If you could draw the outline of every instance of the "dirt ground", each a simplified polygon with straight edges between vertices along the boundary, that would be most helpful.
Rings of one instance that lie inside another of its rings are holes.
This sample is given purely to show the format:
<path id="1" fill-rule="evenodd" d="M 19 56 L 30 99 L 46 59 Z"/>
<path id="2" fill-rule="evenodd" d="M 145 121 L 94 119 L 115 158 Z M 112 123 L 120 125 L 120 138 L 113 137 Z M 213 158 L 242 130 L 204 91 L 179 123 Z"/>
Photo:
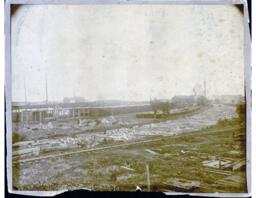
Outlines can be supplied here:
<path id="1" fill-rule="evenodd" d="M 219 124 L 189 133 L 182 134 L 171 136 L 154 136 L 155 141 L 148 142 L 104 149 L 87 152 L 82 152 L 56 157 L 17 163 L 13 163 L 13 188 L 17 190 L 48 190 L 75 189 L 79 188 L 88 189 L 95 191 L 134 191 L 137 185 L 141 187 L 143 191 L 173 191 L 184 192 L 188 191 L 195 192 L 231 192 L 235 193 L 240 192 L 246 192 L 245 161 L 245 129 L 237 123 L 236 118 L 224 125 Z M 146 166 L 149 166 L 149 172 L 146 171 Z M 183 181 L 183 185 L 179 185 L 179 181 Z"/>

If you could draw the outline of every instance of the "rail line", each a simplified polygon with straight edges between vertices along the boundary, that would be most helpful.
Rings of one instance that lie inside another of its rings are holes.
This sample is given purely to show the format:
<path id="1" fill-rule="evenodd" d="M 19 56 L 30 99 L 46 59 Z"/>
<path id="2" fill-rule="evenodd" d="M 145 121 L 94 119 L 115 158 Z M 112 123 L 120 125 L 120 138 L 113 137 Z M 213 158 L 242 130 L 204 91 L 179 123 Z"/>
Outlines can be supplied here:
<path id="1" fill-rule="evenodd" d="M 45 156 L 37 157 L 26 159 L 21 159 L 13 161 L 14 165 L 16 163 L 23 163 L 28 162 L 45 159 L 59 157 L 63 156 L 76 154 L 81 153 L 91 152 L 109 149 L 113 148 L 117 148 L 122 147 L 133 145 L 146 143 L 160 141 L 164 139 L 166 137 L 171 137 L 169 136 L 177 137 L 182 135 L 183 136 L 189 136 L 196 135 L 196 133 L 199 133 L 199 131 L 195 131 L 193 132 L 187 133 L 185 134 L 183 133 L 175 136 L 171 135 L 165 135 L 164 137 L 148 140 L 139 141 L 128 143 L 114 145 L 101 147 L 97 148 L 85 149 L 76 151 L 66 152 L 58 154 L 47 155 Z M 224 129 L 204 131 L 205 132 L 200 131 L 201 134 L 202 133 L 210 133 L 223 132 L 233 130 L 238 130 L 244 128 L 242 127 L 233 127 L 229 128 L 226 128 Z"/>

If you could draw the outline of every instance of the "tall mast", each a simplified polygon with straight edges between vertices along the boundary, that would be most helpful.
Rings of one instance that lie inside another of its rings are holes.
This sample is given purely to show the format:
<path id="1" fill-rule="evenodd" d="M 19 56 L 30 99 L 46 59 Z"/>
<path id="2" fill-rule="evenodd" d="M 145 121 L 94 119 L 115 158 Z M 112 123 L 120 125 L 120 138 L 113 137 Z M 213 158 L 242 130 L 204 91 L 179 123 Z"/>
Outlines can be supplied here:
<path id="1" fill-rule="evenodd" d="M 206 81 L 204 79 L 204 97 L 206 97 Z"/>
<path id="2" fill-rule="evenodd" d="M 73 88 L 73 97 L 75 100 L 76 95 L 75 97 L 75 88 Z"/>
<path id="3" fill-rule="evenodd" d="M 46 104 L 48 104 L 48 90 L 47 77 L 45 75 L 45 88 L 46 100 Z"/>
<path id="4" fill-rule="evenodd" d="M 24 77 L 24 90 L 25 94 L 24 92 L 25 96 L 24 94 L 25 98 L 25 105 L 27 105 L 27 96 L 26 85 L 26 81 Z"/>
<path id="5" fill-rule="evenodd" d="M 21 113 L 24 120 L 24 116 L 25 118 L 25 122 L 24 127 L 27 126 L 28 122 L 27 107 L 27 94 L 26 85 L 26 81 L 24 77 L 24 90 L 25 94 L 24 92 L 25 96 L 25 108 L 24 112 Z"/>

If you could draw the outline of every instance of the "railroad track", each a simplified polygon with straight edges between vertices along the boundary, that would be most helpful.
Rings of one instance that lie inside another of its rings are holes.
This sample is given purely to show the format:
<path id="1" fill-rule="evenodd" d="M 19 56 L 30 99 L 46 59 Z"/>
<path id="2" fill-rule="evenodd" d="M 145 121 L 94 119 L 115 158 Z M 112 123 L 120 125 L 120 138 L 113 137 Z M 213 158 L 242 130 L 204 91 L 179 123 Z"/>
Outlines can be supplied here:
<path id="1" fill-rule="evenodd" d="M 183 136 L 193 136 L 197 134 L 198 132 L 189 132 L 191 133 L 183 134 L 185 133 L 174 136 L 172 135 L 167 135 L 163 136 L 165 137 L 148 140 L 139 141 L 121 144 L 114 145 L 101 147 L 88 149 L 84 149 L 75 151 L 65 152 L 57 154 L 54 154 L 36 157 L 24 159 L 13 160 L 14 165 L 15 164 L 18 163 L 22 163 L 40 160 L 44 159 L 60 157 L 70 155 L 81 153 L 91 152 L 109 149 L 116 148 L 124 147 L 138 144 L 142 144 L 147 143 L 159 141 L 163 140 L 164 138 L 170 136 L 177 137 L 182 135 Z M 210 133 L 223 132 L 233 130 L 238 130 L 244 128 L 242 127 L 232 127 L 223 129 L 215 130 L 210 130 L 203 132 L 204 133 Z M 200 133 L 202 133 L 202 132 L 200 130 Z"/>
<path id="2" fill-rule="evenodd" d="M 59 157 L 69 155 L 81 153 L 91 152 L 96 151 L 104 150 L 114 148 L 123 147 L 133 145 L 146 143 L 158 141 L 162 140 L 162 138 L 157 138 L 159 139 L 148 140 L 140 141 L 129 143 L 120 144 L 109 146 L 100 147 L 96 148 L 86 149 L 76 151 L 66 152 L 58 154 L 54 154 L 45 156 L 37 157 L 26 159 L 22 159 L 15 161 L 13 161 L 13 163 L 17 163 L 17 162 L 21 163 L 33 161 L 44 159 Z"/>

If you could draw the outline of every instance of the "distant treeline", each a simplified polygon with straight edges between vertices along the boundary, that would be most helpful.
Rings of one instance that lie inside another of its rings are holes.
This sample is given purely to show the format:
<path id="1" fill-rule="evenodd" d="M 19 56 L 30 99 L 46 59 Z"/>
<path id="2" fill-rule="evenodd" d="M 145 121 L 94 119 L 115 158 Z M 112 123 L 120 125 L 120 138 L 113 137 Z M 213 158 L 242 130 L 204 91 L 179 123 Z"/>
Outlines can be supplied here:
<path id="1" fill-rule="evenodd" d="M 190 110 L 180 111 L 181 112 L 168 113 L 170 112 L 166 113 L 156 114 L 151 113 L 143 114 L 136 114 L 136 118 L 141 118 L 158 119 L 167 119 L 176 118 L 180 116 L 183 116 L 188 115 L 197 111 L 200 110 L 200 107 L 196 107 L 198 108 L 194 108 Z"/>

